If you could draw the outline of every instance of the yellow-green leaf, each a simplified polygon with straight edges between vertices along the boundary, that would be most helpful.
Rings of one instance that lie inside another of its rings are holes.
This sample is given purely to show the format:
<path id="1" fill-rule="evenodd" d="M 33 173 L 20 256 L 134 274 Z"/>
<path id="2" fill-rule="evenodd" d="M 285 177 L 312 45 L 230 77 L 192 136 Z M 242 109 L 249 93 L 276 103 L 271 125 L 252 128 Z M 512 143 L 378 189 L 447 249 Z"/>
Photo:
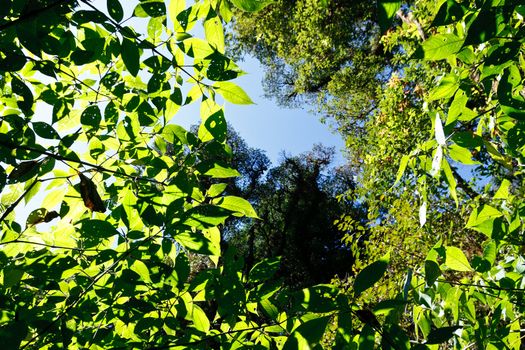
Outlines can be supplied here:
<path id="1" fill-rule="evenodd" d="M 216 92 L 222 95 L 226 101 L 235 104 L 252 104 L 254 103 L 242 88 L 235 84 L 230 82 L 216 82 L 213 86 L 216 90 Z"/>
<path id="2" fill-rule="evenodd" d="M 449 268 L 456 271 L 472 271 L 470 264 L 461 249 L 455 247 L 449 246 L 451 247 L 446 247 L 446 256 L 445 265 Z"/>

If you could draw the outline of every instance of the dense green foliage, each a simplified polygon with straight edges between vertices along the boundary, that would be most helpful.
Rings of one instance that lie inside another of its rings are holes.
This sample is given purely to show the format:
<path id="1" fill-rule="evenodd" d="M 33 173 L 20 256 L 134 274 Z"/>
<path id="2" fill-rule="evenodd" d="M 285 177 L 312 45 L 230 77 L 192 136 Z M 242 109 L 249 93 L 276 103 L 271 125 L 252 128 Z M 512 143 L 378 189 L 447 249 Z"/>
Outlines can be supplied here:
<path id="1" fill-rule="evenodd" d="M 420 1 L 411 2 L 379 1 L 376 9 L 371 3 L 363 16 L 355 2 L 342 4 L 336 1 L 280 1 L 255 16 L 239 13 L 232 42 L 242 50 L 254 54 L 267 68 L 268 92 L 279 99 L 293 95 L 279 85 L 291 85 L 294 98 L 311 102 L 322 115 L 335 119 L 339 131 L 346 137 L 349 160 L 359 174 L 358 188 L 347 195 L 367 203 L 370 224 L 364 236 L 370 241 L 364 252 L 358 249 L 358 270 L 390 251 L 389 278 L 361 297 L 363 302 L 381 305 L 388 297 L 415 303 L 409 308 L 399 307 L 397 312 L 376 310 L 377 315 L 387 314 L 385 325 L 400 322 L 411 337 L 421 342 L 430 337 L 435 343 L 449 340 L 448 346 L 488 348 L 519 348 L 521 304 L 518 296 L 524 286 L 521 274 L 521 244 L 517 238 L 523 232 L 521 218 L 523 143 L 521 121 L 524 107 L 523 6 L 517 1 Z M 333 39 L 331 52 L 355 52 L 356 47 L 377 54 L 379 65 L 349 55 L 346 65 L 338 67 L 336 61 L 316 61 L 316 57 L 323 57 L 324 40 L 308 40 L 326 35 Z M 353 41 L 336 34 L 326 34 L 331 29 L 344 33 L 344 29 L 358 25 L 365 18 L 372 27 L 361 40 Z M 326 84 L 311 90 L 299 84 L 304 79 L 314 79 L 327 75 Z M 343 9 L 353 14 L 353 23 L 347 27 L 348 17 L 327 17 L 330 11 Z M 337 221 L 342 229 L 360 226 L 350 216 Z M 367 84 L 353 85 L 366 75 L 377 89 L 367 91 Z M 340 72 L 354 68 L 352 82 L 348 83 Z M 354 244 L 359 235 L 354 233 L 346 238 L 347 244 Z M 301 16 L 303 7 L 317 15 Z M 296 39 L 286 40 L 290 33 L 299 33 Z M 331 64 L 338 68 L 332 70 L 322 66 Z M 494 330 L 496 324 L 504 331 Z"/>
<path id="2" fill-rule="evenodd" d="M 330 348 L 353 349 L 433 349 L 444 348 L 519 349 L 521 345 L 525 262 L 522 252 L 524 208 L 523 183 L 524 140 L 525 8 L 518 0 L 491 0 L 466 2 L 422 0 L 401 8 L 401 22 L 392 21 L 402 2 L 378 1 L 377 19 L 371 3 L 346 11 L 345 2 L 327 0 L 296 2 L 305 5 L 303 13 L 290 12 L 291 21 L 322 21 L 330 11 L 392 51 L 402 69 L 382 80 L 381 73 L 394 67 L 384 51 L 376 56 L 362 47 L 363 38 L 349 38 L 352 58 L 370 57 L 368 76 L 383 84 L 375 93 L 349 102 L 375 106 L 358 125 L 365 141 L 374 135 L 370 156 L 356 158 L 369 183 L 372 199 L 356 194 L 370 205 L 369 266 L 360 266 L 356 277 L 294 291 L 284 287 L 271 277 L 279 270 L 279 259 L 274 257 L 258 262 L 245 274 L 242 260 L 221 242 L 221 227 L 230 216 L 258 217 L 248 200 L 223 192 L 238 172 L 231 167 L 231 148 L 226 143 L 227 128 L 222 103 L 252 103 L 248 95 L 231 81 L 243 72 L 224 53 L 224 24 L 231 19 L 233 6 L 248 12 L 273 8 L 269 1 L 243 0 L 204 0 L 196 2 L 147 0 L 136 3 L 132 15 L 116 0 L 101 2 L 54 0 L 10 0 L 0 7 L 0 70 L 1 74 L 0 159 L 1 210 L 0 223 L 0 338 L 5 348 L 45 349 L 50 348 L 174 348 L 268 348 L 289 349 Z M 352 63 L 340 64 L 340 49 L 329 41 L 344 32 L 326 24 L 326 41 L 309 38 L 328 47 L 327 51 L 308 51 L 329 67 L 318 68 L 336 76 Z M 196 135 L 172 123 L 178 111 L 191 103 L 199 103 L 202 122 Z M 422 256 L 403 267 L 401 232 L 411 232 L 410 250 Z M 472 164 L 487 184 L 474 189 L 460 175 Z M 207 255 L 211 267 L 192 272 L 188 255 Z M 292 192 L 296 184 L 285 182 L 293 166 L 275 175 Z M 385 212 L 377 203 L 385 199 L 398 204 L 398 210 Z M 293 41 L 307 45 L 306 35 L 292 26 Z M 341 91 L 354 86 L 351 73 L 339 84 Z M 304 162 L 294 161 L 308 177 L 316 174 Z M 341 229 L 352 232 L 353 220 L 341 218 Z M 190 31 L 202 25 L 205 38 L 196 38 Z M 355 115 L 342 113 L 351 126 Z M 24 218 L 24 205 L 33 211 Z M 298 80 L 304 89 L 312 82 Z M 326 12 L 315 12 L 314 2 Z"/>

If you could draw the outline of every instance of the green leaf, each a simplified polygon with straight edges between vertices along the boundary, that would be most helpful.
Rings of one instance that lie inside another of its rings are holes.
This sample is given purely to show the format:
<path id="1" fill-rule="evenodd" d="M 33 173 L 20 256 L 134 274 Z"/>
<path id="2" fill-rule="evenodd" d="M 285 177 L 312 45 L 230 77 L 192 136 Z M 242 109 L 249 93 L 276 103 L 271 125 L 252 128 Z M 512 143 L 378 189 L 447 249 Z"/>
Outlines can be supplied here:
<path id="1" fill-rule="evenodd" d="M 224 32 L 222 24 L 220 18 L 216 15 L 208 18 L 203 24 L 207 41 L 219 51 L 223 53 L 225 48 L 224 36 Z"/>
<path id="2" fill-rule="evenodd" d="M 499 188 L 492 198 L 497 199 L 508 199 L 510 194 L 509 190 L 511 186 L 511 182 L 509 180 L 505 179 L 502 181 Z"/>
<path id="3" fill-rule="evenodd" d="M 194 323 L 196 329 L 197 329 L 202 332 L 207 333 L 209 332 L 210 328 L 210 323 L 206 315 L 202 309 L 197 305 L 193 303 L 192 314 L 192 319 Z"/>
<path id="4" fill-rule="evenodd" d="M 250 203 L 246 200 L 242 198 L 234 196 L 223 196 L 225 197 L 216 198 L 213 202 L 213 204 L 223 208 L 243 215 L 249 217 L 256 218 L 258 217 L 255 211 Z"/>
<path id="5" fill-rule="evenodd" d="M 40 167 L 41 161 L 31 160 L 33 161 L 22 162 L 19 164 L 9 173 L 8 178 L 9 182 L 12 183 L 24 182 L 32 178 L 38 174 Z"/>
<path id="6" fill-rule="evenodd" d="M 217 184 L 212 184 L 206 193 L 207 196 L 213 198 L 218 196 L 222 193 L 223 193 L 226 188 L 227 188 L 228 184 L 224 183 L 221 183 Z"/>
<path id="7" fill-rule="evenodd" d="M 461 249 L 451 246 L 447 246 L 449 247 L 445 247 L 446 252 L 446 256 L 445 265 L 450 269 L 457 271 L 472 271 L 470 264 Z"/>
<path id="8" fill-rule="evenodd" d="M 16 286 L 19 284 L 24 274 L 24 272 L 22 269 L 11 266 L 7 266 L 2 272 L 3 272 L 3 286 L 4 288 L 8 288 Z"/>
<path id="9" fill-rule="evenodd" d="M 483 258 L 485 259 L 492 265 L 495 263 L 497 254 L 497 246 L 495 242 L 493 241 L 489 241 L 484 247 L 483 254 Z"/>
<path id="10" fill-rule="evenodd" d="M 476 45 L 488 41 L 497 35 L 502 27 L 500 24 L 503 24 L 507 21 L 501 12 L 501 8 L 486 6 L 485 4 L 477 14 L 476 18 L 470 24 L 465 41 L 465 45 Z"/>
<path id="11" fill-rule="evenodd" d="M 259 282 L 263 282 L 270 279 L 278 270 L 280 266 L 280 257 L 270 258 L 264 259 L 256 264 L 249 272 L 249 282 L 255 283 Z"/>
<path id="12" fill-rule="evenodd" d="M 85 220 L 81 222 L 80 232 L 82 237 L 91 238 L 91 237 L 100 238 L 109 238 L 115 236 L 119 234 L 117 230 L 110 223 L 106 221 L 93 219 L 94 220 Z"/>
<path id="13" fill-rule="evenodd" d="M 367 323 L 368 324 L 365 324 L 360 333 L 358 340 L 358 350 L 367 350 L 374 349 L 375 347 L 375 332 L 372 326 Z"/>
<path id="14" fill-rule="evenodd" d="M 144 17 L 149 16 L 154 18 L 166 15 L 166 7 L 164 1 L 154 0 L 147 0 L 145 1 L 141 1 L 137 6 L 135 10 L 134 14 L 139 17 Z M 145 12 L 146 16 L 141 13 Z"/>
<path id="15" fill-rule="evenodd" d="M 149 270 L 145 263 L 139 260 L 134 260 L 132 264 L 130 266 L 131 270 L 135 271 L 141 278 L 144 282 L 151 282 L 151 280 Z"/>
<path id="16" fill-rule="evenodd" d="M 380 280 L 386 271 L 389 263 L 389 254 L 386 255 L 366 267 L 356 276 L 354 284 L 354 291 L 356 295 L 360 294 L 371 287 Z"/>
<path id="17" fill-rule="evenodd" d="M 270 300 L 271 299 L 264 299 L 259 302 L 259 303 L 264 311 L 272 320 L 276 320 L 279 314 L 279 310 L 278 309 Z"/>
<path id="18" fill-rule="evenodd" d="M 310 349 L 312 348 L 320 342 L 323 336 L 330 317 L 325 316 L 321 317 L 312 315 L 312 319 L 308 320 L 295 329 L 284 345 L 283 350 Z"/>
<path id="19" fill-rule="evenodd" d="M 213 136 L 213 138 L 220 142 L 224 142 L 226 140 L 227 130 L 227 125 L 223 110 L 222 109 L 207 117 L 204 122 L 205 129 Z"/>
<path id="20" fill-rule="evenodd" d="M 140 66 L 140 52 L 137 43 L 127 38 L 123 38 L 121 49 L 121 55 L 125 65 L 131 75 L 137 76 Z"/>
<path id="21" fill-rule="evenodd" d="M 435 261 L 431 260 L 425 260 L 425 266 L 424 264 L 425 272 L 425 280 L 427 284 L 429 286 L 433 284 L 441 274 L 441 271 L 438 264 Z"/>
<path id="22" fill-rule="evenodd" d="M 521 75 L 519 69 L 514 65 L 507 68 L 500 80 L 497 91 L 498 93 L 499 102 L 504 113 L 510 117 L 520 120 L 525 120 L 525 100 L 518 92 L 514 92 L 515 89 L 521 81 Z"/>
<path id="23" fill-rule="evenodd" d="M 448 154 L 451 158 L 457 162 L 469 165 L 479 164 L 481 163 L 472 159 L 472 154 L 470 150 L 466 148 L 460 146 L 456 144 L 453 144 L 448 147 Z"/>
<path id="24" fill-rule="evenodd" d="M 33 122 L 33 128 L 36 134 L 41 137 L 43 138 L 50 139 L 60 139 L 60 136 L 52 126 L 44 122 Z"/>
<path id="25" fill-rule="evenodd" d="M 219 94 L 223 96 L 226 101 L 236 104 L 252 104 L 254 103 L 242 88 L 235 84 L 230 82 L 216 82 L 213 86 Z"/>
<path id="26" fill-rule="evenodd" d="M 457 184 L 456 180 L 453 173 L 448 161 L 445 159 L 443 159 L 442 164 L 442 168 L 445 175 L 446 180 L 448 184 L 449 192 L 451 196 L 454 200 L 457 208 L 459 205 L 456 188 Z"/>
<path id="27" fill-rule="evenodd" d="M 12 76 L 11 84 L 12 90 L 14 93 L 22 97 L 24 101 L 19 101 L 18 103 L 21 109 L 25 111 L 31 110 L 34 102 L 33 94 L 27 85 L 15 76 Z"/>
<path id="28" fill-rule="evenodd" d="M 482 223 L 488 220 L 497 218 L 502 216 L 503 214 L 495 208 L 489 205 L 483 205 L 483 206 L 472 211 L 466 226 L 467 228 L 471 228 L 477 226 Z"/>
<path id="29" fill-rule="evenodd" d="M 384 33 L 390 28 L 396 13 L 400 9 L 402 1 L 390 0 L 377 0 L 378 12 L 378 21 L 381 33 Z"/>
<path id="30" fill-rule="evenodd" d="M 405 172 L 407 166 L 410 159 L 410 156 L 408 155 L 403 155 L 398 169 L 395 182 L 393 186 L 394 186 L 398 183 Z"/>
<path id="31" fill-rule="evenodd" d="M 466 11 L 465 7 L 463 5 L 459 4 L 454 0 L 447 0 L 442 4 L 435 17 L 431 25 L 431 27 L 448 25 L 459 21 L 462 19 Z"/>
<path id="32" fill-rule="evenodd" d="M 204 161 L 197 164 L 196 168 L 201 174 L 215 178 L 227 178 L 240 176 L 238 171 L 223 164 L 218 162 L 212 161 Z"/>
<path id="33" fill-rule="evenodd" d="M 85 109 L 81 115 L 81 116 L 80 120 L 83 125 L 91 126 L 92 128 L 97 129 L 100 125 L 102 119 L 101 112 L 98 106 L 99 105 L 91 105 Z"/>
<path id="34" fill-rule="evenodd" d="M 462 47 L 464 40 L 455 35 L 450 33 L 451 34 L 438 34 L 431 37 L 424 41 L 421 48 L 422 52 L 417 52 L 416 55 L 417 58 L 421 58 L 425 60 L 433 61 L 440 60 L 448 58 L 452 55 L 457 53 Z"/>
<path id="35" fill-rule="evenodd" d="M 430 91 L 428 95 L 428 100 L 433 101 L 443 99 L 447 99 L 453 96 L 459 88 L 458 77 L 456 74 L 448 74 L 441 78 L 437 86 Z"/>
<path id="36" fill-rule="evenodd" d="M 443 343 L 447 341 L 453 337 L 455 331 L 462 328 L 461 326 L 452 326 L 448 327 L 445 327 L 434 329 L 428 334 L 426 344 L 439 344 Z"/>
<path id="37" fill-rule="evenodd" d="M 181 232 L 172 237 L 184 247 L 189 250 L 200 254 L 217 256 L 220 255 L 220 248 L 212 242 L 204 235 L 200 232 Z M 193 221 L 190 221 L 190 219 L 186 220 L 186 224 L 197 227 L 203 229 L 210 226 L 210 221 L 217 222 L 212 220 L 217 218 L 205 218 L 200 220 L 192 218 Z M 220 223 L 224 222 L 225 217 L 220 218 Z M 201 225 L 202 221 L 207 223 L 205 225 Z M 195 224 L 192 222 L 197 222 Z"/>
<path id="38" fill-rule="evenodd" d="M 124 11 L 121 4 L 119 0 L 107 0 L 107 8 L 108 12 L 113 19 L 118 22 L 122 21 L 124 15 Z"/>
<path id="39" fill-rule="evenodd" d="M 252 12 L 256 12 L 261 10 L 265 7 L 273 3 L 275 1 L 273 0 L 231 0 L 232 3 L 238 8 L 244 11 Z"/>

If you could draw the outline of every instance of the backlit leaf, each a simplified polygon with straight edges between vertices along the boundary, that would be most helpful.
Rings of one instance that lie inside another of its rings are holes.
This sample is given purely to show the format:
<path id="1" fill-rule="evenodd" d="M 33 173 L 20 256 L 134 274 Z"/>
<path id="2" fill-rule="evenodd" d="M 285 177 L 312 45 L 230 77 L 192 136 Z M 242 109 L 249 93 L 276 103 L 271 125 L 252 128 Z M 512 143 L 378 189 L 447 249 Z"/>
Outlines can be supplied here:
<path id="1" fill-rule="evenodd" d="M 423 42 L 421 49 L 423 51 L 419 55 L 422 59 L 432 61 L 445 59 L 458 52 L 462 47 L 464 39 L 461 38 L 453 34 L 449 33 L 450 34 L 439 34 L 432 36 Z"/>
<path id="2" fill-rule="evenodd" d="M 457 271 L 472 271 L 470 264 L 462 250 L 456 247 L 448 246 L 446 249 L 446 256 L 445 265 L 450 269 Z"/>
<path id="3" fill-rule="evenodd" d="M 233 83 L 229 82 L 216 82 L 213 86 L 219 94 L 223 96 L 226 101 L 236 104 L 253 104 L 253 102 L 243 89 L 237 85 Z"/>
<path id="4" fill-rule="evenodd" d="M 257 218 L 257 215 L 251 204 L 246 200 L 242 198 L 234 196 L 224 196 L 214 200 L 213 203 L 218 206 L 232 211 L 243 215 L 248 217 Z"/>

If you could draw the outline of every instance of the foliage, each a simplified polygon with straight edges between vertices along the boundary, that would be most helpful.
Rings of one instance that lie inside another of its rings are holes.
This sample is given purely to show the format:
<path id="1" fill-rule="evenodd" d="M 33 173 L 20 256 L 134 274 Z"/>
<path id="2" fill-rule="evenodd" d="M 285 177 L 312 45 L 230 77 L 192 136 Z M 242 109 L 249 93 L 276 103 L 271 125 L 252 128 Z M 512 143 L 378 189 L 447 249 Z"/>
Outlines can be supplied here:
<path id="1" fill-rule="evenodd" d="M 362 275 L 373 270 L 366 268 L 354 279 L 358 287 L 350 282 L 340 282 L 350 295 L 359 294 L 363 303 L 370 303 L 371 311 L 362 310 L 356 316 L 366 324 L 354 341 L 369 346 L 380 341 L 383 347 L 402 348 L 520 348 L 523 281 L 521 238 L 523 231 L 523 152 L 522 123 L 525 98 L 523 90 L 524 58 L 524 8 L 519 1 L 475 1 L 467 2 L 422 0 L 409 3 L 378 1 L 383 11 L 381 44 L 393 53 L 392 64 L 380 66 L 389 73 L 377 92 L 362 100 L 374 111 L 361 120 L 346 109 L 337 107 L 341 114 L 336 118 L 359 126 L 358 132 L 348 128 L 350 157 L 361 173 L 359 184 L 363 190 L 356 195 L 366 201 L 371 217 L 367 260 L 380 261 L 380 252 L 390 251 L 390 263 L 385 272 L 395 277 L 384 292 L 376 287 L 369 293 L 361 291 Z M 289 32 L 309 32 L 314 39 L 324 28 L 306 25 L 311 19 L 296 18 L 295 11 L 286 8 L 290 16 L 274 16 L 275 25 L 266 27 L 268 32 L 246 39 L 248 50 L 267 49 L 258 52 L 264 63 L 269 62 L 271 77 L 297 77 L 294 62 L 308 62 L 310 52 L 281 50 L 279 38 Z M 313 2 L 303 1 L 276 4 L 274 15 L 287 6 L 307 6 Z M 294 30 L 279 24 L 278 18 L 288 18 L 302 26 Z M 343 217 L 339 224 L 345 229 L 355 224 Z M 256 20 L 272 21 L 270 9 Z M 357 92 L 353 85 L 342 83 L 350 95 Z M 380 76 L 383 71 L 372 66 L 362 65 Z M 336 72 L 325 69 L 332 81 L 339 76 Z M 317 8 L 322 18 L 324 2 L 317 2 Z M 337 101 L 339 94 L 331 93 L 329 102 Z M 239 33 L 246 35 L 244 23 L 240 22 Z M 394 27 L 384 31 L 385 23 L 393 23 Z M 342 47 L 352 48 L 352 44 L 342 41 Z M 307 88 L 296 92 L 308 94 Z M 292 47 L 297 41 L 289 40 Z M 402 269 L 407 272 L 400 278 Z"/>
<path id="2" fill-rule="evenodd" d="M 279 286 L 265 282 L 275 271 L 275 264 L 264 261 L 253 267 L 249 281 L 241 276 L 242 264 L 231 251 L 221 252 L 219 225 L 232 215 L 257 216 L 249 203 L 240 197 L 220 194 L 220 183 L 239 174 L 222 160 L 230 151 L 225 145 L 226 127 L 221 100 L 242 104 L 252 102 L 242 89 L 229 80 L 243 73 L 224 53 L 222 20 L 231 16 L 229 3 L 221 1 L 200 1 L 187 8 L 183 1 L 145 1 L 134 4 L 133 15 L 117 0 L 101 3 L 34 0 L 17 0 L 2 3 L 0 28 L 1 112 L 0 138 L 2 207 L 0 252 L 1 298 L 0 338 L 6 348 L 228 348 L 239 346 L 270 347 L 280 343 L 293 348 L 294 341 L 318 342 L 321 334 L 309 335 L 308 328 L 324 324 L 340 309 L 325 296 L 331 289 L 310 292 L 329 303 L 328 308 L 310 310 L 311 301 L 298 295 L 293 306 L 274 312 Z M 181 108 L 199 101 L 202 120 L 197 137 L 171 122 Z M 208 255 L 216 267 L 189 278 L 190 269 L 187 255 L 191 253 Z M 201 22 L 206 39 L 196 38 L 189 31 Z M 259 6 L 253 1 L 234 1 L 238 6 Z M 135 28 L 145 28 L 140 34 L 129 25 L 131 19 Z M 22 205 L 32 212 L 24 217 Z M 322 317 L 311 321 L 318 312 Z"/>
<path id="3" fill-rule="evenodd" d="M 380 1 L 382 30 L 392 22 L 395 8 L 402 8 L 403 23 L 386 32 L 384 45 L 403 44 L 395 53 L 410 56 L 421 69 L 421 90 L 411 90 L 422 100 L 408 99 L 417 112 L 400 115 L 428 125 L 414 148 L 408 149 L 398 171 L 400 184 L 412 181 L 418 186 L 418 200 L 403 202 L 421 205 L 417 218 L 424 229 L 433 222 L 429 214 L 454 215 L 451 207 L 440 204 L 446 191 L 456 206 L 464 208 L 446 236 L 442 235 L 425 254 L 424 261 L 409 271 L 388 300 L 369 299 L 398 253 L 396 246 L 363 269 L 352 279 L 290 291 L 271 280 L 279 268 L 278 259 L 261 260 L 243 277 L 243 262 L 232 249 L 221 249 L 221 226 L 229 216 L 258 216 L 246 199 L 221 193 L 221 182 L 239 174 L 227 163 L 226 126 L 221 102 L 250 103 L 249 97 L 231 80 L 243 73 L 224 53 L 223 22 L 232 18 L 229 1 L 202 0 L 186 8 L 184 1 L 145 1 L 135 4 L 132 19 L 144 21 L 145 34 L 139 35 L 127 24 L 126 11 L 118 0 L 109 0 L 105 9 L 87 1 L 16 0 L 3 3 L 0 19 L 1 122 L 0 133 L 1 236 L 0 241 L 1 301 L 0 336 L 7 348 L 255 348 L 306 349 L 313 347 L 419 349 L 455 348 L 520 349 L 521 343 L 524 280 L 523 235 L 523 143 L 525 10 L 518 0 L 489 0 L 464 3 L 423 0 L 401 7 L 401 2 Z M 171 122 L 179 109 L 200 100 L 201 122 L 197 137 Z M 486 185 L 479 195 L 452 168 L 478 161 L 487 162 L 480 166 Z M 189 252 L 208 255 L 215 266 L 190 277 Z M 456 237 L 472 236 L 474 230 L 483 239 L 478 250 L 454 246 Z M 231 3 L 248 11 L 262 8 L 268 1 L 236 0 Z M 402 215 L 387 223 L 395 229 L 397 220 L 413 226 L 414 216 Z M 319 1 L 326 11 L 343 9 L 337 1 Z M 203 24 L 205 39 L 196 38 L 189 32 L 198 23 Z M 305 9 L 303 16 L 315 21 L 321 19 Z M 21 218 L 22 204 L 33 211 Z M 334 58 L 318 53 L 325 65 Z M 418 134 L 425 126 L 408 124 Z M 403 119 L 393 115 L 394 125 L 401 126 Z"/>

